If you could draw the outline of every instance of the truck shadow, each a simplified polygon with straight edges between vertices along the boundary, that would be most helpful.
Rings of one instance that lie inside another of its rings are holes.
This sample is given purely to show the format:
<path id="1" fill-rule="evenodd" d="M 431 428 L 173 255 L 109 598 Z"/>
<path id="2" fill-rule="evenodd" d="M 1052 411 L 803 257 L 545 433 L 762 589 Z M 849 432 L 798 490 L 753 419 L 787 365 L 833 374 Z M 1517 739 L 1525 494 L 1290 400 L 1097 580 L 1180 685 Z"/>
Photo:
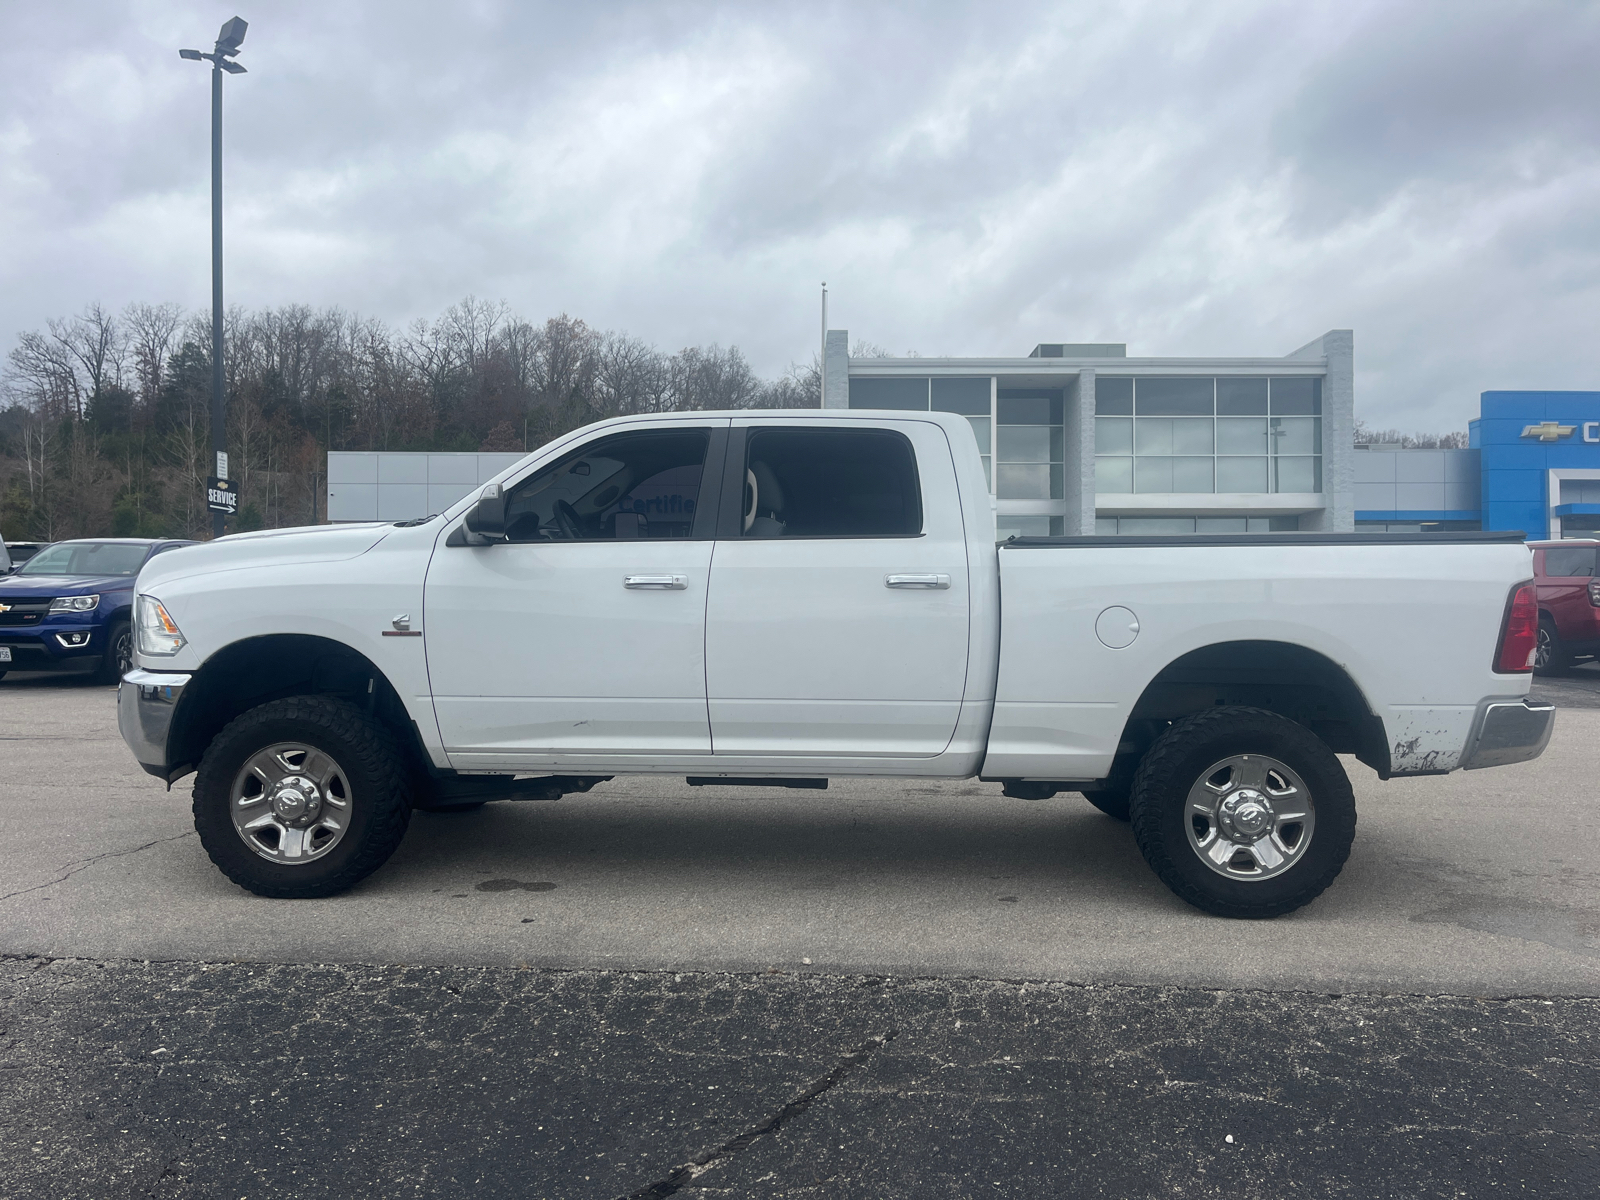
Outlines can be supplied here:
<path id="1" fill-rule="evenodd" d="M 847 801 L 802 803 L 727 796 L 715 800 L 607 801 L 603 785 L 587 796 L 552 803 L 492 804 L 471 814 L 416 813 L 403 846 L 381 875 L 384 884 L 403 889 L 407 878 L 448 876 L 466 887 L 483 878 L 556 882 L 559 887 L 599 879 L 610 889 L 630 879 L 672 888 L 764 887 L 806 892 L 888 887 L 916 891 L 959 883 L 1007 894 L 1018 887 L 1090 892 L 1107 901 L 1122 895 L 1169 895 L 1146 867 L 1127 825 L 1099 814 L 1074 794 L 1034 802 L 954 793 L 873 801 L 870 809 Z"/>

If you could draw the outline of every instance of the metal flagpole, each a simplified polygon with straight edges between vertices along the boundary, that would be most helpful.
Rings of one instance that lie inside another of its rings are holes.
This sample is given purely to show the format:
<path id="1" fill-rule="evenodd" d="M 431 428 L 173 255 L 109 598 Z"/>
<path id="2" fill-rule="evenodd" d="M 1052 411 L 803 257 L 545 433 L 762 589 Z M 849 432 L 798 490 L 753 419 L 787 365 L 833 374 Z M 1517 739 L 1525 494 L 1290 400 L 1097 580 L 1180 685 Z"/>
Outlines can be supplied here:
<path id="1" fill-rule="evenodd" d="M 827 303 L 828 295 L 826 282 L 823 280 L 821 296 L 821 332 L 819 358 L 819 409 L 825 407 L 826 399 L 826 368 Z"/>

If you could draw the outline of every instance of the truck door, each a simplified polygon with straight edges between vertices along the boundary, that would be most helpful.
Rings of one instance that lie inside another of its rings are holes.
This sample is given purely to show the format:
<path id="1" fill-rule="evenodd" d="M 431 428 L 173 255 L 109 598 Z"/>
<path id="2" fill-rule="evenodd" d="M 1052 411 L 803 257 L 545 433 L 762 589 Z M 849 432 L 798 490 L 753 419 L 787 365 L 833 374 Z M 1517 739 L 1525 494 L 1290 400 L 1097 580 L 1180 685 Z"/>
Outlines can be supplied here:
<path id="1" fill-rule="evenodd" d="M 430 681 L 444 747 L 457 768 L 545 766 L 573 756 L 707 754 L 710 749 L 704 666 L 705 602 L 716 513 L 701 505 L 705 472 L 720 473 L 727 421 L 653 426 L 601 436 L 507 488 L 507 542 L 489 546 L 440 545 L 432 558 L 426 583 L 424 628 Z"/>
<path id="2" fill-rule="evenodd" d="M 966 545 L 951 453 L 944 432 L 934 423 L 852 421 L 785 427 L 780 418 L 737 420 L 730 441 L 707 614 L 707 681 L 714 752 L 719 755 L 932 757 L 951 742 L 961 707 L 967 666 L 969 596 Z"/>

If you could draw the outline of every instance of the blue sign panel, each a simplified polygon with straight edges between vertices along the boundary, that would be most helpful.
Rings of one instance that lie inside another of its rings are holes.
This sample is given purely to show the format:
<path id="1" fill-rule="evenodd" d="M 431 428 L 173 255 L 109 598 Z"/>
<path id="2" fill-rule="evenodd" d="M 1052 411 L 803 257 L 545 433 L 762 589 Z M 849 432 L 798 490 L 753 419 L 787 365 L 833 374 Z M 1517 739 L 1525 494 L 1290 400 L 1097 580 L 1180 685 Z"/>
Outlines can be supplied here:
<path id="1" fill-rule="evenodd" d="M 1479 419 L 1470 423 L 1470 445 L 1481 450 L 1483 528 L 1487 530 L 1523 530 L 1533 539 L 1600 529 L 1600 391 L 1493 391 L 1482 393 Z"/>

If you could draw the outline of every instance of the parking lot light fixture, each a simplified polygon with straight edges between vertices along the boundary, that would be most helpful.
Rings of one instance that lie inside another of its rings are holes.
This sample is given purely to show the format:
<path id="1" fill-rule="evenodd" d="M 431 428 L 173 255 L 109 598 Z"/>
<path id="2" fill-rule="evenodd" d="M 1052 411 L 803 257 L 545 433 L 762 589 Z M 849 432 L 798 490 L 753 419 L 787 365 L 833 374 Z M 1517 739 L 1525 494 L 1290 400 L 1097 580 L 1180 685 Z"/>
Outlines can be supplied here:
<path id="1" fill-rule="evenodd" d="M 190 61 L 208 61 L 212 63 L 212 128 L 211 148 L 213 297 L 212 364 L 212 448 L 220 469 L 225 449 L 225 417 L 223 311 L 221 133 L 222 127 L 222 80 L 224 72 L 231 74 L 245 73 L 246 68 L 235 61 L 247 31 L 247 22 L 236 16 L 222 25 L 212 53 L 191 49 L 179 49 L 180 58 Z M 225 515 L 221 512 L 213 512 L 213 537 L 221 537 L 225 530 Z"/>

